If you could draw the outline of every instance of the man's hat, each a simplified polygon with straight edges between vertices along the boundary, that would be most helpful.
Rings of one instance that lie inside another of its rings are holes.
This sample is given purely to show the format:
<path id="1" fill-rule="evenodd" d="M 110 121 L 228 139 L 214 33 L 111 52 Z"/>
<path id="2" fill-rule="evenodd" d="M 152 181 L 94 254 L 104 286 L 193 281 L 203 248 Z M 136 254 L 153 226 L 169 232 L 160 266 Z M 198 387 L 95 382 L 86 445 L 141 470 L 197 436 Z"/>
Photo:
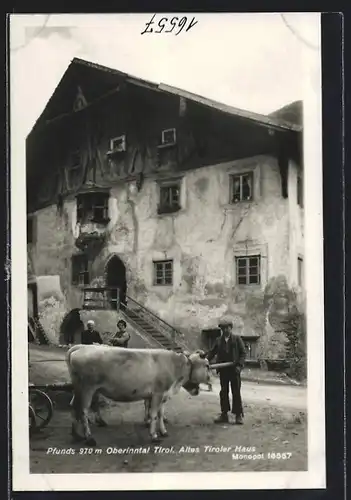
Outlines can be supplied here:
<path id="1" fill-rule="evenodd" d="M 225 316 L 221 318 L 218 325 L 219 327 L 224 326 L 233 326 L 233 322 L 232 318 L 228 316 Z"/>
<path id="2" fill-rule="evenodd" d="M 87 323 L 87 325 L 95 325 L 95 322 L 92 320 L 88 320 Z"/>

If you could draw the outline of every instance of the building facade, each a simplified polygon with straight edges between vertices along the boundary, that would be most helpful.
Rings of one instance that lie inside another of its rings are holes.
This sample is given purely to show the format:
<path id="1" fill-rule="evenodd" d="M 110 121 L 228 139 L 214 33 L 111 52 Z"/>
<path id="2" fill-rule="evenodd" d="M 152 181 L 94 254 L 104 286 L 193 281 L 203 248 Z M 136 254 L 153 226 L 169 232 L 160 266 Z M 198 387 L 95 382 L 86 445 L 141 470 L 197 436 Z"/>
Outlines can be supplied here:
<path id="1" fill-rule="evenodd" d="M 167 86 L 151 84 L 85 61 L 74 59 L 65 74 L 27 140 L 28 255 L 32 274 L 47 283 L 46 296 L 50 295 L 50 282 L 63 302 L 66 311 L 82 307 L 82 286 L 105 285 L 119 287 L 122 303 L 134 299 L 182 332 L 190 343 L 199 338 L 201 331 L 215 328 L 221 315 L 227 312 L 242 318 L 244 335 L 255 340 L 262 332 L 257 329 L 251 307 L 252 299 L 261 297 L 272 277 L 284 277 L 290 288 L 303 289 L 304 227 L 301 126 L 276 118 L 257 115 L 234 109 Z"/>

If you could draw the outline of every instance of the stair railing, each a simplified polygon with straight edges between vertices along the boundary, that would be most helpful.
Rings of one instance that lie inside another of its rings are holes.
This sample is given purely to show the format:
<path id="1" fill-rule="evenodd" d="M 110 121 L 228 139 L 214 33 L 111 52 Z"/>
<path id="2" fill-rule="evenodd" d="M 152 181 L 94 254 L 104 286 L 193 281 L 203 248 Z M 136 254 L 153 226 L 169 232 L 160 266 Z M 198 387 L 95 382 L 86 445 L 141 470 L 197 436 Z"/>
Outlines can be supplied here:
<path id="1" fill-rule="evenodd" d="M 126 296 L 127 304 L 120 304 L 126 308 L 126 312 L 128 315 L 128 309 L 132 312 L 134 311 L 140 318 L 145 320 L 150 326 L 154 326 L 158 330 L 167 338 L 172 342 L 183 348 L 185 350 L 189 349 L 183 341 L 183 336 L 178 330 L 144 306 L 129 296 Z"/>
<path id="2" fill-rule="evenodd" d="M 124 311 L 124 315 L 125 313 L 127 317 L 126 318 L 131 325 L 131 326 L 137 330 L 140 330 L 141 328 L 135 320 L 131 317 L 126 314 L 126 311 Z M 163 344 L 158 340 L 153 337 L 153 342 L 160 348 L 164 348 Z M 142 333 L 143 336 L 147 336 L 145 332 Z"/>

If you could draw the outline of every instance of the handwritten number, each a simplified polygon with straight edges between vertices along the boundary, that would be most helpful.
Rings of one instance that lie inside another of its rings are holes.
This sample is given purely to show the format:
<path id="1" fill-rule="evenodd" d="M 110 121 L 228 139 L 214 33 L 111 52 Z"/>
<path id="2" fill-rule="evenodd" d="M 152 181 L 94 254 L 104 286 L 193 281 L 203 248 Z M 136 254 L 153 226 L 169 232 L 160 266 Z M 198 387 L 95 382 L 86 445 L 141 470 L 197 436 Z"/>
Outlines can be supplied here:
<path id="1" fill-rule="evenodd" d="M 168 18 L 161 18 L 158 23 L 158 25 L 161 29 L 159 31 L 155 31 L 155 33 L 161 33 L 165 27 L 165 24 L 168 20 Z M 165 23 L 161 24 L 162 21 L 165 21 Z"/>
<path id="2" fill-rule="evenodd" d="M 150 26 L 156 23 L 154 21 L 156 14 L 154 14 L 149 22 L 146 22 L 144 31 L 141 32 L 142 35 L 146 33 L 155 33 L 159 34 L 163 32 L 166 33 L 172 33 L 177 26 L 179 29 L 175 36 L 179 35 L 185 28 L 185 32 L 187 32 L 197 24 L 198 22 L 195 17 L 192 18 L 187 27 L 186 26 L 188 22 L 188 18 L 185 16 L 180 19 L 180 21 L 178 17 L 172 17 L 169 22 L 168 17 L 163 17 L 158 21 L 157 25 L 159 29 L 156 31 Z M 168 22 L 172 28 L 165 30 Z"/>
<path id="3" fill-rule="evenodd" d="M 180 21 L 179 20 L 178 27 L 180 27 L 180 29 L 176 35 L 176 36 L 180 34 L 180 33 L 183 29 L 187 21 L 187 17 L 183 17 Z"/>
<path id="4" fill-rule="evenodd" d="M 193 18 L 192 19 L 189 25 L 186 30 L 187 33 L 193 26 L 195 26 L 198 22 L 199 21 L 195 21 L 195 17 Z"/>
<path id="5" fill-rule="evenodd" d="M 142 34 L 147 33 L 151 33 L 153 32 L 153 28 L 150 28 L 149 32 L 148 29 L 151 25 L 151 24 L 155 24 L 154 23 L 153 19 L 155 18 L 156 14 L 154 14 L 149 23 L 146 23 L 146 27 L 144 31 L 140 34 L 144 35 Z"/>
<path id="6" fill-rule="evenodd" d="M 170 30 L 164 32 L 167 33 L 171 33 L 174 29 L 176 25 L 176 20 L 177 22 L 179 18 L 177 17 L 173 17 L 170 22 L 170 23 L 172 27 Z"/>

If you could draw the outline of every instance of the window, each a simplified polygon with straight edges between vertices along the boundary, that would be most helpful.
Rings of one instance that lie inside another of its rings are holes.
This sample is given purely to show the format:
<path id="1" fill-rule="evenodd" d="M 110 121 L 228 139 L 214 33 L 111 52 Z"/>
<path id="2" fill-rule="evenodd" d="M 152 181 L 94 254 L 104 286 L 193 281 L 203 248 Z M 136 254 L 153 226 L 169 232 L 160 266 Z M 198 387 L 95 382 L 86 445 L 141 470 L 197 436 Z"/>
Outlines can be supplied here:
<path id="1" fill-rule="evenodd" d="M 246 257 L 236 257 L 236 265 L 237 285 L 243 285 L 260 284 L 261 279 L 260 260 L 260 256 L 250 256 Z"/>
<path id="2" fill-rule="evenodd" d="M 242 337 L 245 346 L 246 352 L 246 358 L 247 360 L 256 361 L 257 359 L 257 338 L 251 337 L 253 338 L 247 337 Z"/>
<path id="3" fill-rule="evenodd" d="M 158 214 L 165 213 L 170 213 L 178 211 L 180 208 L 180 182 L 177 182 L 169 184 L 160 186 L 160 201 L 158 209 Z"/>
<path id="4" fill-rule="evenodd" d="M 154 264 L 154 285 L 173 285 L 173 260 L 166 260 L 164 261 L 156 261 L 152 264 Z"/>
<path id="5" fill-rule="evenodd" d="M 174 128 L 170 128 L 172 129 L 167 129 L 162 131 L 162 145 L 172 145 L 176 143 L 176 129 Z"/>
<path id="6" fill-rule="evenodd" d="M 124 135 L 120 135 L 122 136 L 116 137 L 110 140 L 110 152 L 122 152 L 126 151 L 126 136 Z"/>
<path id="7" fill-rule="evenodd" d="M 83 254 L 72 255 L 72 284 L 78 286 L 87 285 L 90 283 L 89 270 L 89 264 L 88 257 Z"/>
<path id="8" fill-rule="evenodd" d="M 297 202 L 300 207 L 303 207 L 303 182 L 301 174 L 298 174 L 297 179 Z"/>
<path id="9" fill-rule="evenodd" d="M 83 193 L 77 196 L 77 221 L 82 223 L 83 222 L 87 222 L 108 223 L 109 220 L 108 215 L 108 204 L 109 194 L 105 192 L 101 192 L 99 193 L 95 192 L 93 193 Z"/>
<path id="10" fill-rule="evenodd" d="M 298 257 L 298 286 L 302 287 L 304 283 L 303 263 L 303 259 L 302 257 Z"/>
<path id="11" fill-rule="evenodd" d="M 253 199 L 253 172 L 237 175 L 232 175 L 231 192 L 231 203 L 237 203 L 243 201 L 249 201 Z"/>

